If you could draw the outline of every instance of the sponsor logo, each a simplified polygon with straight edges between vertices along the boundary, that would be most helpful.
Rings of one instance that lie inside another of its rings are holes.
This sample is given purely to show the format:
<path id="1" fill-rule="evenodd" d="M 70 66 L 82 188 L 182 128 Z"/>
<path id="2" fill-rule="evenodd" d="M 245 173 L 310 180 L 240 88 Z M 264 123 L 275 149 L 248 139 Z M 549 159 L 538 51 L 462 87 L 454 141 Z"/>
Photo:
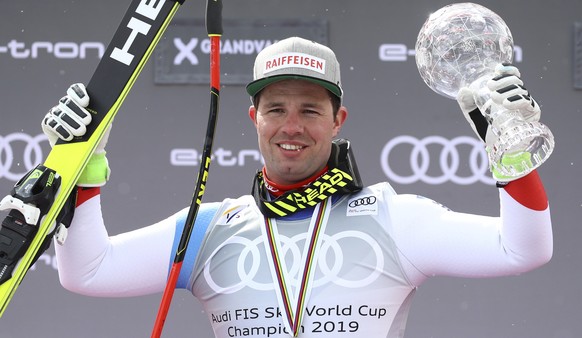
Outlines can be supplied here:
<path id="1" fill-rule="evenodd" d="M 377 200 L 375 196 L 364 196 L 366 197 L 362 197 L 351 200 L 348 204 L 349 208 L 353 208 L 361 206 L 366 206 L 375 204 Z"/>
<path id="2" fill-rule="evenodd" d="M 116 47 L 113 50 L 110 55 L 111 58 L 129 66 L 134 57 L 129 51 L 138 34 L 147 35 L 151 26 L 151 24 L 144 21 L 134 16 L 132 16 L 126 26 L 131 31 L 122 48 Z M 165 0 L 158 1 L 142 0 L 138 5 L 135 12 L 148 19 L 152 22 L 156 19 L 161 9 L 165 2 Z"/>
<path id="3" fill-rule="evenodd" d="M 306 69 L 323 74 L 325 74 L 325 60 L 320 58 L 305 54 L 301 53 L 286 53 L 282 54 L 278 54 L 267 60 L 266 59 L 264 73 L 266 74 L 280 69 L 291 68 L 295 67 L 300 68 Z"/>
<path id="4" fill-rule="evenodd" d="M 236 225 L 241 223 L 247 218 L 243 216 L 247 215 L 244 211 L 248 208 L 248 205 L 239 205 L 231 208 L 227 210 L 223 213 L 219 219 L 216 224 L 219 225 Z"/>
<path id="5" fill-rule="evenodd" d="M 210 53 L 210 39 L 206 38 L 205 39 L 191 38 L 187 43 L 181 37 L 175 37 L 173 40 L 173 46 L 177 49 L 177 53 L 173 60 L 173 65 L 180 65 L 187 61 L 192 65 L 199 65 L 198 55 L 194 53 L 197 48 L 197 46 L 201 53 L 206 55 Z M 237 39 L 222 39 L 220 51 L 221 55 L 253 55 L 258 54 L 261 50 L 277 41 L 277 40 L 238 39 Z"/>
<path id="6" fill-rule="evenodd" d="M 236 153 L 230 150 L 222 148 L 218 148 L 212 155 L 212 161 L 218 165 L 224 167 L 245 166 L 248 161 L 263 163 L 262 157 L 258 149 L 243 149 Z M 201 153 L 195 149 L 187 148 L 173 148 L 170 153 L 170 162 L 172 166 L 198 166 L 201 162 Z"/>
<path id="7" fill-rule="evenodd" d="M 60 42 L 38 41 L 28 44 L 24 42 L 13 39 L 3 46 L 0 45 L 0 54 L 6 54 L 15 59 L 36 59 L 44 56 L 51 55 L 58 59 L 85 59 L 89 57 L 96 56 L 100 59 L 104 53 L 105 47 L 103 43 L 99 42 L 83 42 L 79 43 L 71 42 Z"/>
<path id="8" fill-rule="evenodd" d="M 44 156 L 41 144 L 44 142 L 48 142 L 47 137 L 43 134 L 32 136 L 25 133 L 17 132 L 4 136 L 0 135 L 0 179 L 4 178 L 16 182 L 43 160 Z"/>
<path id="9" fill-rule="evenodd" d="M 348 205 L 346 213 L 346 216 L 378 215 L 378 209 L 377 200 L 376 196 L 372 195 L 366 196 L 359 196 L 348 201 Z"/>
<path id="10" fill-rule="evenodd" d="M 381 165 L 384 172 L 389 179 L 399 184 L 410 184 L 420 181 L 430 184 L 435 185 L 451 182 L 461 185 L 467 185 L 479 182 L 490 185 L 495 184 L 495 180 L 490 176 L 488 159 L 483 142 L 473 137 L 463 136 L 456 137 L 450 140 L 440 136 L 428 136 L 421 139 L 406 135 L 402 135 L 392 139 L 384 146 L 380 158 Z M 397 163 L 401 163 L 407 159 L 390 155 L 398 150 L 403 150 L 405 154 L 408 153 L 409 172 L 403 173 L 394 169 Z M 469 174 L 460 174 L 461 169 L 469 170 Z"/>
<path id="11" fill-rule="evenodd" d="M 385 258 L 379 243 L 369 234 L 359 231 L 343 231 L 333 235 L 321 234 L 321 245 L 317 267 L 321 272 L 317 279 L 311 280 L 314 288 L 324 285 L 333 284 L 348 288 L 360 288 L 371 284 L 379 277 L 384 268 Z M 253 239 L 237 236 L 232 236 L 216 248 L 204 268 L 204 277 L 209 286 L 217 293 L 226 294 L 235 293 L 245 288 L 264 291 L 273 290 L 277 287 L 270 279 L 266 280 L 260 277 L 262 271 L 269 271 L 268 262 L 261 254 L 264 250 L 263 236 L 259 236 Z M 301 233 L 292 237 L 280 236 L 286 261 L 290 262 L 291 283 L 299 283 L 302 277 L 298 267 L 301 261 L 303 243 L 308 242 L 307 233 Z M 360 250 L 371 253 L 370 269 L 366 269 L 366 273 L 353 273 L 347 269 L 343 268 L 346 263 L 349 253 L 345 251 L 356 247 Z M 223 253 L 237 265 L 230 268 L 228 275 L 220 272 L 219 268 L 225 264 L 224 256 L 216 257 Z"/>
<path id="12" fill-rule="evenodd" d="M 221 60 L 222 84 L 235 84 L 245 85 L 253 80 L 253 66 L 255 57 L 260 51 L 276 42 L 283 37 L 292 36 L 301 36 L 308 39 L 326 44 L 328 40 L 327 36 L 328 26 L 324 20 L 292 20 L 258 19 L 249 20 L 241 19 L 228 19 L 223 22 L 225 32 L 229 32 L 228 36 L 223 36 L 220 45 L 220 54 L 226 56 Z M 211 48 L 210 38 L 204 34 L 204 20 L 198 19 L 175 18 L 155 49 L 154 80 L 156 84 L 167 84 L 178 83 L 207 84 L 209 80 L 208 70 L 210 65 L 209 55 Z M 315 59 L 311 58 L 306 65 L 311 65 Z M 305 66 L 307 58 L 299 62 Z M 261 29 L 269 26 L 268 30 Z"/>
<path id="13" fill-rule="evenodd" d="M 378 49 L 378 56 L 381 61 L 390 62 L 407 62 L 410 58 L 414 59 L 415 53 L 415 48 L 409 48 L 406 44 L 392 43 L 387 43 L 385 44 L 381 44 Z M 523 58 L 523 53 L 522 48 L 518 46 L 514 46 L 514 57 L 513 62 L 518 63 L 522 62 Z"/>

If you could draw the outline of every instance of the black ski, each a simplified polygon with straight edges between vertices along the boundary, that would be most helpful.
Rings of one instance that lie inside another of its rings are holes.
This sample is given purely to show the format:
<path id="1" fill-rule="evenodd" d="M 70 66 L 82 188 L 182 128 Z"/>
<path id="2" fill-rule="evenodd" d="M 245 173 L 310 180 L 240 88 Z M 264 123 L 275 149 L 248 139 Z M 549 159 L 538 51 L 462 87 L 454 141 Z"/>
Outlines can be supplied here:
<path id="1" fill-rule="evenodd" d="M 4 200 L 3 208 L 11 211 L 6 218 L 0 231 L 0 318 L 20 283 L 39 252 L 46 249 L 45 245 L 47 236 L 52 236 L 55 222 L 88 161 L 133 85 L 155 47 L 183 0 L 132 0 L 127 11 L 87 86 L 90 102 L 88 110 L 94 116 L 86 134 L 69 142 L 58 142 L 52 149 L 44 163 L 27 174 Z M 42 196 L 44 205 L 37 205 L 36 194 L 28 194 L 25 186 L 34 186 L 47 190 Z M 35 217 L 27 217 L 27 211 L 35 207 L 41 210 L 38 221 L 34 221 Z M 48 193 L 50 201 L 45 201 Z"/>

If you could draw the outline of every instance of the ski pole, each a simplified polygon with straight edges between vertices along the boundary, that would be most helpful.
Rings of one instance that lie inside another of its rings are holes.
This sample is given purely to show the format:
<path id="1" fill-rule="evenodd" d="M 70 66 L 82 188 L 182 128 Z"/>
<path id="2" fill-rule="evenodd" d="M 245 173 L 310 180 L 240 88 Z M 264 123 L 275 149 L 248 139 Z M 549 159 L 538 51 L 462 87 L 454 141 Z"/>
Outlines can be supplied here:
<path id="1" fill-rule="evenodd" d="M 208 175 L 208 171 L 211 159 L 211 154 L 218 113 L 220 81 L 220 40 L 222 33 L 222 0 L 207 0 L 206 15 L 206 29 L 211 42 L 210 61 L 210 92 L 211 96 L 208 122 L 203 150 L 201 163 L 198 174 L 195 190 L 178 246 L 163 295 L 154 326 L 151 337 L 154 338 L 160 338 L 166 318 L 170 307 L 176 284 L 178 279 L 199 208 L 204 193 Z"/>

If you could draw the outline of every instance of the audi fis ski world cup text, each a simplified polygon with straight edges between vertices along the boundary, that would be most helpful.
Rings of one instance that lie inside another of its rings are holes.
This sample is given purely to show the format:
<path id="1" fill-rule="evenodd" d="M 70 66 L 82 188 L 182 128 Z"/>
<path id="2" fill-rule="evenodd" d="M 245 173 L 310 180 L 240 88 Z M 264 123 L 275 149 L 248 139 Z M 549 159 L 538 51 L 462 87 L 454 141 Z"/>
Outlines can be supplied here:
<path id="1" fill-rule="evenodd" d="M 314 305 L 306 306 L 304 313 L 308 317 L 316 318 L 309 329 L 302 324 L 299 331 L 303 334 L 307 331 L 314 333 L 336 333 L 357 332 L 361 326 L 358 319 L 367 318 L 372 318 L 379 320 L 388 314 L 387 308 L 373 306 L 364 304 L 355 305 L 341 306 L 337 305 L 329 307 Z M 249 320 L 254 320 L 262 318 L 269 319 L 282 317 L 281 309 L 277 307 L 267 307 L 263 309 L 255 307 L 253 308 L 242 308 L 231 310 L 227 310 L 220 313 L 210 313 L 210 320 L 214 323 L 222 323 L 226 325 L 230 322 L 242 319 Z M 259 336 L 264 337 L 279 336 L 282 334 L 289 334 L 288 330 L 280 323 L 272 326 L 255 326 L 247 327 L 229 326 L 227 330 L 229 337 Z M 327 320 L 331 317 L 339 319 L 337 320 Z"/>

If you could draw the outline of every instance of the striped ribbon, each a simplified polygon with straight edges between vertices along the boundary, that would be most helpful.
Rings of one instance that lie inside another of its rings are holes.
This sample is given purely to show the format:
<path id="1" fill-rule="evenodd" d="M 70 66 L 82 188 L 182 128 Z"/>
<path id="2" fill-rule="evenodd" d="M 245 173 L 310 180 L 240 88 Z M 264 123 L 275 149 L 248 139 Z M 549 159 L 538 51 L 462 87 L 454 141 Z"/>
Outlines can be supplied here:
<path id="1" fill-rule="evenodd" d="M 309 283 L 314 272 L 320 245 L 319 238 L 325 231 L 331 208 L 331 203 L 330 199 L 326 199 L 317 205 L 312 216 L 308 232 L 309 236 L 306 240 L 302 256 L 304 268 L 300 276 L 300 284 L 296 287 L 297 292 L 293 293 L 290 283 L 292 276 L 287 276 L 289 270 L 287 270 L 284 257 L 281 256 L 282 251 L 277 227 L 276 220 L 272 218 L 265 218 L 265 225 L 264 234 L 266 238 L 265 245 L 273 279 L 277 280 L 278 291 L 277 295 L 280 306 L 284 311 L 286 320 L 285 325 L 290 332 L 292 332 L 294 337 L 298 336 L 303 318 L 304 308 L 311 291 Z"/>

